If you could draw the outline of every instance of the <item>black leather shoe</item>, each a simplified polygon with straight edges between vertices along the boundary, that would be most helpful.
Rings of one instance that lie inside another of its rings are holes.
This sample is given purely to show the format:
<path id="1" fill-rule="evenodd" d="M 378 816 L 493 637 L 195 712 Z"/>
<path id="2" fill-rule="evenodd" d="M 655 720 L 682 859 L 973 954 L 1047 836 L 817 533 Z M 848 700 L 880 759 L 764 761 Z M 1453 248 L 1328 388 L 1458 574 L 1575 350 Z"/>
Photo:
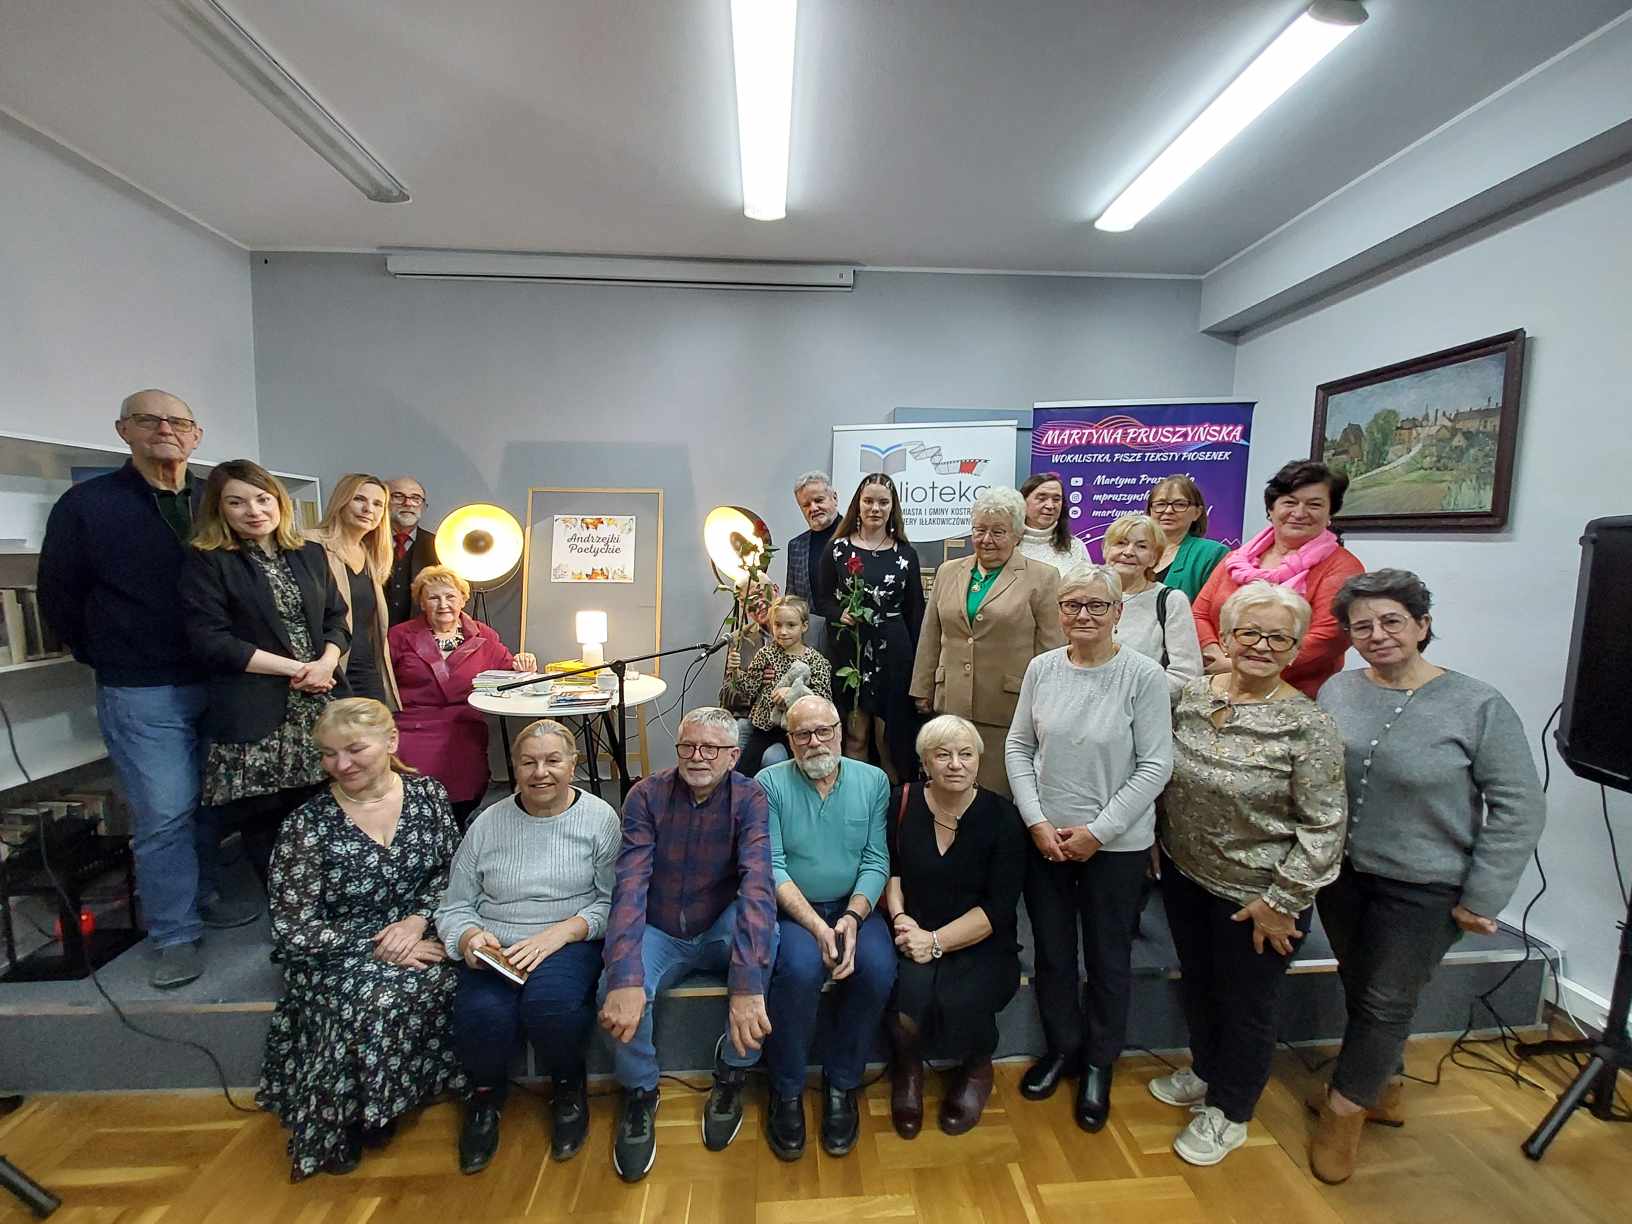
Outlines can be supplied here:
<path id="1" fill-rule="evenodd" d="M 575 1080 L 556 1080 L 551 1108 L 552 1135 L 551 1142 L 551 1157 L 557 1161 L 566 1161 L 576 1155 L 586 1141 L 589 1125 L 589 1113 L 585 1078 L 580 1074 Z"/>
<path id="2" fill-rule="evenodd" d="M 323 1172 L 332 1175 L 341 1176 L 349 1174 L 359 1167 L 363 1150 L 361 1126 L 352 1126 L 347 1128 L 341 1148 L 326 1159 L 321 1166 Z"/>
<path id="3" fill-rule="evenodd" d="M 1063 1054 L 1048 1052 L 1031 1066 L 1020 1078 L 1020 1093 L 1027 1100 L 1043 1100 L 1053 1095 L 1062 1079 L 1071 1072 L 1073 1059 Z"/>
<path id="4" fill-rule="evenodd" d="M 462 1173 L 475 1174 L 487 1168 L 498 1148 L 500 1111 L 490 1094 L 479 1094 L 469 1103 L 459 1139 L 459 1166 Z"/>
<path id="5" fill-rule="evenodd" d="M 823 1102 L 821 1128 L 821 1143 L 824 1151 L 835 1157 L 841 1157 L 849 1153 L 859 1137 L 860 1122 L 855 1090 L 836 1088 L 823 1076 Z"/>
<path id="6" fill-rule="evenodd" d="M 1097 1132 L 1105 1126 L 1110 1110 L 1110 1092 L 1112 1076 L 1112 1066 L 1085 1065 L 1078 1081 L 1074 1112 L 1077 1125 L 1084 1130 L 1091 1133 Z"/>
<path id="7" fill-rule="evenodd" d="M 806 1139 L 805 1122 L 801 1093 L 787 1098 L 778 1097 L 773 1093 L 770 1098 L 767 1111 L 767 1141 L 774 1155 L 785 1161 L 796 1161 L 802 1157 Z"/>

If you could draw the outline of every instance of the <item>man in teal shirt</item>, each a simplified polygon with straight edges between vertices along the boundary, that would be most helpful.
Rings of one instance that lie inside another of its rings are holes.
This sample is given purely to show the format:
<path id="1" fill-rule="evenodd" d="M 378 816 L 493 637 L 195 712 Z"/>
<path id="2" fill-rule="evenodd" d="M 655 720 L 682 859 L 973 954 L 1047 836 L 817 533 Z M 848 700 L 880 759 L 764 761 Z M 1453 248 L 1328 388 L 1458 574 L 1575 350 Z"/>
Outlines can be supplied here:
<path id="1" fill-rule="evenodd" d="M 836 1011 L 823 1065 L 822 1147 L 833 1157 L 848 1154 L 859 1135 L 858 1087 L 895 978 L 896 958 L 890 930 L 874 909 L 890 875 L 885 822 L 890 787 L 884 772 L 873 765 L 839 755 L 840 716 L 828 699 L 809 696 L 794 703 L 787 715 L 792 760 L 763 769 L 757 777 L 769 800 L 772 871 L 779 912 L 780 939 L 767 999 L 772 1029 L 763 1053 L 772 1085 L 766 1124 L 769 1144 L 779 1159 L 796 1160 L 804 1153 L 805 1131 L 802 1097 L 806 1064 L 825 982 L 835 983 Z"/>

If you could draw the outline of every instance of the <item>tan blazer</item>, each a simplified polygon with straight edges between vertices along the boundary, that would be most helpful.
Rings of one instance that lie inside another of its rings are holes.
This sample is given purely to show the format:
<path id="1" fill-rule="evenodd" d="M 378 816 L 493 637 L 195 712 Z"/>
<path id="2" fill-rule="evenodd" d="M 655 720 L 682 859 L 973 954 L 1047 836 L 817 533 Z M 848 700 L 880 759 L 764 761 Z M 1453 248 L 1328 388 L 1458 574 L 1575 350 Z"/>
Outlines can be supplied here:
<path id="1" fill-rule="evenodd" d="M 930 699 L 935 713 L 955 713 L 978 723 L 1006 726 L 1011 723 L 1025 670 L 1034 656 L 1065 644 L 1057 605 L 1059 573 L 1052 565 L 1029 560 L 1017 549 L 992 585 L 972 624 L 967 615 L 967 593 L 976 558 L 970 556 L 947 562 L 938 568 L 918 645 L 910 691 L 913 698 Z"/>
<path id="2" fill-rule="evenodd" d="M 381 675 L 389 707 L 395 712 L 401 710 L 401 701 L 397 686 L 387 638 L 389 630 L 389 613 L 381 583 L 375 581 L 375 623 L 361 630 L 370 634 L 375 653 L 375 664 Z M 346 608 L 345 621 L 347 628 L 354 635 L 358 631 L 353 622 L 350 581 L 351 575 L 338 551 L 320 534 L 308 533 L 307 538 L 323 545 L 333 575 Z M 338 666 L 342 671 L 349 660 L 349 650 L 341 658 Z"/>

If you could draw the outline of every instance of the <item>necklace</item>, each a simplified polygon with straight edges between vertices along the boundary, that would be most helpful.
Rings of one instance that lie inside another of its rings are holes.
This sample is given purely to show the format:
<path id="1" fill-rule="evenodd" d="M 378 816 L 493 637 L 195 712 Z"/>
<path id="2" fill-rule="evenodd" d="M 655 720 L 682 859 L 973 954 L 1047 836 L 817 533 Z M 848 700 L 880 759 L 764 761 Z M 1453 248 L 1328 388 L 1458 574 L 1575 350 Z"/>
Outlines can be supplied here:
<path id="1" fill-rule="evenodd" d="M 393 773 L 393 779 L 388 779 L 384 790 L 381 794 L 371 798 L 365 798 L 351 793 L 336 781 L 334 786 L 340 798 L 355 805 L 364 807 L 380 803 L 391 798 L 396 794 L 398 787 L 394 780 L 395 776 Z"/>

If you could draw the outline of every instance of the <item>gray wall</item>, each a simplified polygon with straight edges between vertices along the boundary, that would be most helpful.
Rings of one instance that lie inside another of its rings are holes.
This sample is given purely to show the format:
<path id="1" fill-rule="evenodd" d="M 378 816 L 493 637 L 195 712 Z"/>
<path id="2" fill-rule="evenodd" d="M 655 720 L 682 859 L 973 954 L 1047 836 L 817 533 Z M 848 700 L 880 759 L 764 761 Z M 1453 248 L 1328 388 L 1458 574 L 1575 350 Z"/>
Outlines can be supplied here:
<path id="1" fill-rule="evenodd" d="M 798 470 L 829 465 L 831 424 L 885 422 L 900 405 L 960 405 L 1022 412 L 1038 399 L 1230 394 L 1234 363 L 1233 345 L 1195 331 L 1199 286 L 1195 281 L 861 273 L 853 293 L 765 293 L 675 289 L 395 281 L 373 256 L 257 254 L 253 261 L 255 352 L 263 454 L 268 464 L 333 478 L 347 470 L 418 474 L 434 502 L 432 517 L 471 499 L 493 500 L 522 517 L 529 485 L 662 486 L 666 491 L 663 637 L 668 646 L 707 639 L 723 614 L 701 546 L 701 519 L 722 501 L 749 506 L 767 517 L 778 545 L 803 527 L 787 487 Z M 520 603 L 512 586 L 490 604 L 494 625 L 514 644 Z M 711 700 L 718 673 L 713 670 L 687 701 Z"/>
<path id="2" fill-rule="evenodd" d="M 1394 565 L 1419 572 L 1437 596 L 1432 660 L 1489 681 L 1510 698 L 1535 738 L 1562 694 L 1583 523 L 1594 517 L 1632 512 L 1627 490 L 1632 412 L 1632 248 L 1625 224 L 1632 211 L 1632 180 L 1623 172 L 1561 196 L 1491 229 L 1417 259 L 1409 266 L 1290 321 L 1242 339 L 1234 393 L 1257 399 L 1250 488 L 1269 475 L 1281 459 L 1309 453 L 1314 387 L 1319 383 L 1522 326 L 1529 335 L 1510 523 L 1502 533 L 1403 537 L 1351 534 L 1347 544 L 1370 569 Z M 1585 1020 L 1611 991 L 1618 919 L 1625 915 L 1608 850 L 1598 791 L 1562 768 L 1550 743 L 1554 767 L 1542 856 L 1550 887 L 1531 916 L 1531 929 L 1566 951 L 1565 975 L 1585 989 L 1571 1003 Z M 1628 796 L 1610 793 L 1609 810 L 1630 849 Z M 1532 870 L 1505 916 L 1514 923 L 1539 884 Z"/>

